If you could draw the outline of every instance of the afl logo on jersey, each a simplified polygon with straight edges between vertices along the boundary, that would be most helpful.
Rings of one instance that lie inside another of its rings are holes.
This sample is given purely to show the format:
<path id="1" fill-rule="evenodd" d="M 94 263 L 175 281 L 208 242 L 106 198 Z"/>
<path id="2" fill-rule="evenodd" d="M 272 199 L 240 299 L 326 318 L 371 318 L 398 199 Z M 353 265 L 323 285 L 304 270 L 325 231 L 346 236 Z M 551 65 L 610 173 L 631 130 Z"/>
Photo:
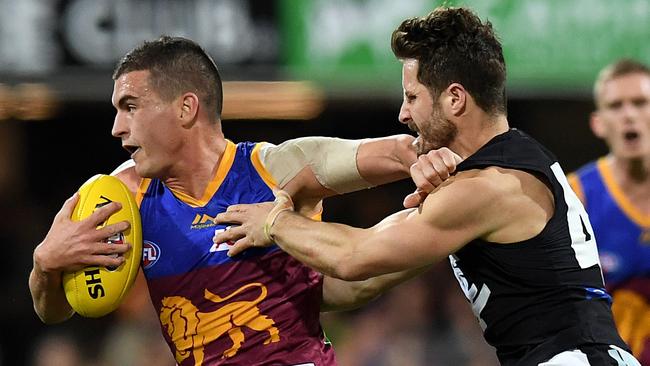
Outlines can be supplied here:
<path id="1" fill-rule="evenodd" d="M 160 257 L 161 251 L 157 244 L 150 241 L 145 240 L 143 243 L 142 261 L 142 265 L 144 269 L 151 268 L 157 262 Z"/>

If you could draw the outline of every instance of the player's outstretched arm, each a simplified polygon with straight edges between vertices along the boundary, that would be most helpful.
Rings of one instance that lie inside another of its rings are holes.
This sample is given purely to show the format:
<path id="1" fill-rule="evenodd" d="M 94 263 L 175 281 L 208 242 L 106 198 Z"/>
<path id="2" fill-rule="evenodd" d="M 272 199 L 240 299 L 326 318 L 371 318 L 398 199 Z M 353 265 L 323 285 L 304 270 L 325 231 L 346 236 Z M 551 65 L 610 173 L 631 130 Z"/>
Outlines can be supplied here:
<path id="1" fill-rule="evenodd" d="M 304 205 L 312 205 L 325 197 L 354 191 L 391 182 L 411 176 L 418 189 L 404 199 L 404 205 L 408 208 L 418 206 L 431 191 L 449 177 L 455 170 L 461 158 L 447 148 L 442 148 L 417 157 L 413 145 L 414 138 L 409 135 L 395 135 L 386 137 L 361 140 L 348 140 L 325 137 L 307 137 L 289 140 L 279 145 L 263 144 L 259 150 L 259 158 L 261 163 L 273 177 L 279 187 L 290 194 L 301 212 Z"/>
<path id="2" fill-rule="evenodd" d="M 323 197 L 385 183 L 403 178 L 405 172 L 409 172 L 417 187 L 416 191 L 405 198 L 404 203 L 405 207 L 417 207 L 433 189 L 449 178 L 462 158 L 446 148 L 436 149 L 415 159 L 414 138 L 408 135 L 397 135 L 383 138 L 369 139 L 358 141 L 319 137 L 312 137 L 290 140 L 280 145 L 262 145 L 262 162 L 284 189 L 290 192 L 296 202 L 296 210 L 310 217 L 321 208 L 318 203 Z M 322 311 L 350 309 L 361 306 L 390 288 L 422 272 L 410 270 L 372 278 L 364 281 L 343 281 L 326 276 L 324 282 Z M 302 166 L 306 166 L 285 184 L 289 172 L 296 171 Z"/>
<path id="3" fill-rule="evenodd" d="M 125 259 L 118 255 L 126 252 L 129 248 L 128 244 L 107 244 L 103 240 L 129 228 L 128 222 L 121 222 L 98 229 L 96 228 L 111 215 L 120 209 L 119 203 L 114 202 L 97 209 L 87 218 L 78 222 L 71 219 L 74 208 L 79 198 L 78 192 L 67 200 L 55 217 L 48 233 L 43 241 L 35 248 L 33 256 L 33 267 L 29 279 L 29 286 L 36 312 L 44 323 L 55 323 L 63 321 L 71 317 L 73 312 L 65 297 L 62 285 L 62 272 L 71 271 L 91 265 L 108 266 L 120 266 Z M 111 258 L 110 254 L 119 254 Z"/>
<path id="4" fill-rule="evenodd" d="M 227 212 L 218 215 L 216 222 L 239 224 L 214 238 L 219 242 L 236 241 L 228 254 L 235 255 L 249 247 L 270 245 L 273 241 L 298 260 L 327 275 L 346 280 L 357 281 L 384 274 L 417 268 L 436 262 L 457 250 L 471 240 L 513 218 L 507 215 L 495 215 L 499 210 L 503 210 L 503 205 L 494 205 L 496 191 L 503 191 L 500 184 L 491 184 L 488 179 L 451 179 L 436 189 L 433 194 L 429 195 L 421 208 L 401 211 L 386 218 L 372 228 L 362 229 L 340 224 L 319 222 L 311 220 L 288 210 L 278 210 L 273 203 L 231 206 Z M 277 208 L 285 205 L 280 198 Z M 476 195 L 477 190 L 483 193 Z"/>
<path id="5" fill-rule="evenodd" d="M 304 200 L 312 202 L 333 195 L 351 192 L 394 181 L 408 177 L 410 167 L 416 160 L 415 150 L 412 145 L 413 137 L 408 135 L 397 135 L 388 137 L 359 140 L 350 140 L 327 137 L 304 137 L 286 141 L 279 145 L 265 144 L 261 145 L 258 156 L 261 163 L 274 179 L 278 187 L 286 191 L 293 197 L 297 204 Z"/>

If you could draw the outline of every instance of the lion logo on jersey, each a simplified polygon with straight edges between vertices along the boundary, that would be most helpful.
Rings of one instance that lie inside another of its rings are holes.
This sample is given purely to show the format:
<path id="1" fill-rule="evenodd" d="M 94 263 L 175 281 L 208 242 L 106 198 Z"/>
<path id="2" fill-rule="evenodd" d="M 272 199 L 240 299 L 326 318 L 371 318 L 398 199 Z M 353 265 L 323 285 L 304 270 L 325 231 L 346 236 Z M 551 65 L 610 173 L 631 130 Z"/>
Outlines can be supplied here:
<path id="1" fill-rule="evenodd" d="M 280 341 L 279 330 L 274 326 L 276 322 L 261 313 L 257 305 L 267 296 L 267 288 L 260 283 L 250 283 L 238 289 L 226 297 L 221 297 L 206 289 L 204 293 L 205 298 L 215 303 L 220 303 L 228 300 L 247 289 L 253 287 L 259 287 L 261 291 L 260 296 L 253 300 L 247 301 L 236 301 L 226 304 L 213 312 L 200 312 L 190 300 L 180 296 L 163 297 L 160 315 L 161 323 L 176 347 L 175 359 L 180 363 L 192 354 L 195 365 L 200 366 L 204 360 L 204 346 L 227 333 L 233 343 L 232 347 L 223 352 L 223 358 L 235 356 L 246 338 L 240 327 L 245 326 L 256 331 L 266 331 L 270 334 L 264 345 Z"/>

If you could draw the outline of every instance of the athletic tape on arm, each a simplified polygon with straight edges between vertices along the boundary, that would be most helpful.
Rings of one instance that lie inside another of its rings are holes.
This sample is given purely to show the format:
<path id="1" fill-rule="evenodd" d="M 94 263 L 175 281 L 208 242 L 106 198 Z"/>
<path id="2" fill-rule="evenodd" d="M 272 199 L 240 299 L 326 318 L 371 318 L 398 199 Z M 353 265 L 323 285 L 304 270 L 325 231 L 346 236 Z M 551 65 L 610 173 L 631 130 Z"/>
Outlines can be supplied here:
<path id="1" fill-rule="evenodd" d="M 282 188 L 301 171 L 304 167 L 309 166 L 313 172 L 317 180 L 325 187 L 341 194 L 371 187 L 373 186 L 362 178 L 357 168 L 357 153 L 362 140 L 349 140 L 325 137 L 304 137 L 286 141 L 280 145 L 266 144 L 261 147 L 259 153 L 260 161 Z"/>

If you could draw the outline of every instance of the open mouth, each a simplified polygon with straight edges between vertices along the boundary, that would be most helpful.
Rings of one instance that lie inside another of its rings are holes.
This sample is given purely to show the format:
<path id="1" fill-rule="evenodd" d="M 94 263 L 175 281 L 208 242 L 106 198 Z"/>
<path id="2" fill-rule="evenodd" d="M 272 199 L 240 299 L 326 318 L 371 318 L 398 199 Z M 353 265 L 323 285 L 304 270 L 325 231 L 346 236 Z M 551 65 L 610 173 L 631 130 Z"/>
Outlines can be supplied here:
<path id="1" fill-rule="evenodd" d="M 623 136 L 625 141 L 630 142 L 636 141 L 639 137 L 639 133 L 635 131 L 627 131 L 629 132 L 625 132 Z"/>

